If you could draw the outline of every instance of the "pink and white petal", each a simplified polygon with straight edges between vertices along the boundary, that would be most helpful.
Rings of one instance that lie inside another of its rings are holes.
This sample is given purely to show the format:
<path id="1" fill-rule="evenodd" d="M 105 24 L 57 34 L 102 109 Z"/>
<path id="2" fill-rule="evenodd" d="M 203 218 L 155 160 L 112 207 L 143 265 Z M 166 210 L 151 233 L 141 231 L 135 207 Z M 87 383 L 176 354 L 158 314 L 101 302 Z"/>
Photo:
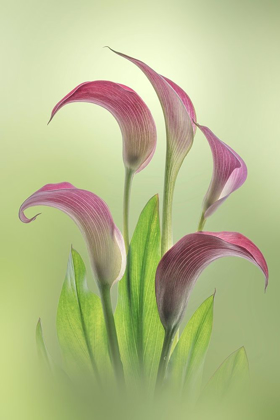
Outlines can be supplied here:
<path id="1" fill-rule="evenodd" d="M 201 272 L 212 262 L 220 258 L 230 256 L 235 256 L 247 259 L 261 269 L 265 277 L 265 287 L 267 287 L 268 277 L 268 270 L 266 262 L 261 252 L 254 243 L 244 236 L 235 232 L 199 232 L 187 235 L 175 244 L 162 258 L 158 266 L 156 274 L 156 296 L 159 313 L 162 323 L 165 328 L 176 328 L 183 318 L 190 294 Z"/>
<path id="2" fill-rule="evenodd" d="M 161 104 L 165 118 L 167 138 L 167 143 L 172 156 L 174 173 L 178 171 L 186 155 L 189 151 L 192 145 L 194 136 L 193 123 L 191 118 L 195 117 L 195 112 L 192 104 L 190 100 L 183 90 L 173 82 L 159 74 L 143 62 L 134 58 L 113 50 L 110 48 L 113 52 L 130 61 L 140 68 L 150 81 L 156 92 Z"/>
<path id="3" fill-rule="evenodd" d="M 72 218 L 79 228 L 86 242 L 92 267 L 98 283 L 111 285 L 122 278 L 125 270 L 126 260 L 126 255 L 124 242 L 121 234 L 114 222 L 108 207 L 104 201 L 96 195 L 88 191 L 76 188 L 71 184 L 66 182 L 57 184 L 48 184 L 43 187 L 30 196 L 21 206 L 19 212 L 19 217 L 22 222 L 29 223 L 36 219 L 37 215 L 31 218 L 27 218 L 24 211 L 30 207 L 37 206 L 47 206 L 56 208 L 62 211 Z"/>
<path id="4" fill-rule="evenodd" d="M 246 258 L 252 262 L 262 270 L 265 276 L 265 290 L 268 285 L 268 279 L 269 275 L 268 268 L 266 261 L 262 253 L 259 249 L 250 239 L 243 235 L 237 232 L 230 232 L 226 231 L 220 232 L 209 232 L 205 231 L 203 234 L 217 237 L 224 241 L 225 241 L 229 244 L 232 244 L 240 248 L 244 248 L 244 250 L 250 258 Z"/>
<path id="5" fill-rule="evenodd" d="M 157 137 L 155 123 L 148 107 L 136 92 L 124 85 L 108 81 L 94 81 L 80 84 L 61 100 L 53 109 L 50 120 L 51 121 L 55 114 L 64 106 L 70 103 L 77 102 L 89 102 L 100 106 L 108 110 L 116 119 L 121 129 L 123 140 L 123 157 L 125 166 L 134 171 L 138 172 L 143 169 L 150 161 L 155 151 Z"/>
<path id="6" fill-rule="evenodd" d="M 247 177 L 247 168 L 245 163 L 241 157 L 232 149 L 218 138 L 209 128 L 196 124 L 204 134 L 210 146 L 213 158 L 213 172 L 211 181 L 203 203 L 204 217 L 209 217 L 229 196 L 233 192 L 243 185 Z"/>
<path id="7" fill-rule="evenodd" d="M 171 80 L 169 78 L 162 76 L 176 92 L 182 101 L 188 113 L 191 120 L 194 134 L 194 136 L 197 128 L 197 127 L 195 123 L 197 118 L 196 117 L 196 112 L 193 104 L 190 98 L 187 94 L 181 87 Z"/>

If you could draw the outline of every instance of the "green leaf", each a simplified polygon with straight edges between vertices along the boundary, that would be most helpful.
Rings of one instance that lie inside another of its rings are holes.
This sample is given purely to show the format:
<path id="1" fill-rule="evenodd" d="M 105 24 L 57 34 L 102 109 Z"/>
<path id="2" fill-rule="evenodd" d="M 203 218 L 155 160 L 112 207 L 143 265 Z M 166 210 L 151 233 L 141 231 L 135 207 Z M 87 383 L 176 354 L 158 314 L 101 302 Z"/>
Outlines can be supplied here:
<path id="1" fill-rule="evenodd" d="M 111 369 L 111 365 L 108 350 L 106 330 L 100 298 L 88 289 L 86 278 L 86 270 L 82 259 L 78 252 L 72 249 L 69 258 L 66 276 L 59 301 L 57 316 L 57 330 L 59 341 L 67 367 L 73 372 L 88 371 L 92 371 L 98 380 L 101 376 L 106 376 Z"/>
<path id="2" fill-rule="evenodd" d="M 205 396 L 217 399 L 221 399 L 235 391 L 240 391 L 242 384 L 248 379 L 249 373 L 249 365 L 245 349 L 246 348 L 242 347 L 236 351 L 229 356 L 222 364 L 214 374 L 204 389 L 203 396 Z"/>
<path id="3" fill-rule="evenodd" d="M 39 318 L 36 328 L 36 341 L 38 356 L 43 365 L 46 366 L 52 371 L 52 364 L 47 350 L 45 345 L 42 328 L 41 319 Z"/>
<path id="4" fill-rule="evenodd" d="M 183 390 L 185 396 L 189 398 L 193 398 L 197 397 L 200 388 L 205 358 L 207 352 L 212 330 L 213 318 L 213 313 L 214 295 L 212 295 L 202 303 L 202 304 L 196 311 L 186 326 L 171 356 L 168 367 L 168 376 L 175 389 Z"/>
<path id="5" fill-rule="evenodd" d="M 156 378 L 157 371 L 164 335 L 164 330 L 159 318 L 156 301 L 155 292 L 155 274 L 160 258 L 160 234 L 158 200 L 158 196 L 154 195 L 149 201 L 143 210 L 139 218 L 129 249 L 126 274 L 119 284 L 119 298 L 116 313 L 116 321 L 121 352 L 125 371 L 127 376 L 131 378 L 138 374 L 144 375 L 147 384 L 153 386 Z"/>

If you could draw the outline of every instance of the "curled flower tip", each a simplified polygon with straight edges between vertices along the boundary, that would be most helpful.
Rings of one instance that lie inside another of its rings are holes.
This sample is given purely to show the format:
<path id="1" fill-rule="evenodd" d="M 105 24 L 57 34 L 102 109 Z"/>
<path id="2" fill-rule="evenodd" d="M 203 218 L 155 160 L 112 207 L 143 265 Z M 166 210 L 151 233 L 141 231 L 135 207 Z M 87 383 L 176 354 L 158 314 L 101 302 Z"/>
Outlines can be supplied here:
<path id="1" fill-rule="evenodd" d="M 139 172 L 146 167 L 153 157 L 156 147 L 157 136 L 155 123 L 148 107 L 135 91 L 124 85 L 107 81 L 94 81 L 80 84 L 61 100 L 57 104 L 54 108 L 51 114 L 50 122 L 58 111 L 64 106 L 70 103 L 77 102 L 86 102 L 98 105 L 108 110 L 116 119 L 120 127 L 123 139 L 123 158 L 125 166 L 134 172 Z"/>
<path id="2" fill-rule="evenodd" d="M 268 281 L 268 268 L 264 256 L 254 243 L 244 236 L 239 233 L 233 232 L 199 232 L 187 235 L 175 244 L 162 258 L 158 266 L 156 274 L 156 294 L 157 304 L 162 324 L 167 329 L 176 329 L 179 325 L 184 315 L 188 300 L 192 290 L 197 280 L 202 272 L 211 262 L 223 257 L 232 256 L 240 257 L 248 260 L 260 268 L 265 277 L 265 287 L 267 287 Z"/>
<path id="3" fill-rule="evenodd" d="M 205 221 L 205 219 L 212 215 L 223 202 L 236 190 L 242 186 L 247 177 L 247 168 L 245 163 L 237 153 L 227 145 L 216 137 L 214 133 L 208 128 L 195 123 L 198 126 L 205 136 L 210 146 L 213 158 L 213 172 L 211 181 L 203 202 L 203 214 L 199 225 L 203 228 Z"/>
<path id="4" fill-rule="evenodd" d="M 92 266 L 98 285 L 111 285 L 121 279 L 124 273 L 126 262 L 126 253 L 123 238 L 119 230 L 115 225 L 108 207 L 104 201 L 96 195 L 88 191 L 76 188 L 71 183 L 63 183 L 46 185 L 37 191 L 24 201 L 20 208 L 19 213 L 20 220 L 25 223 L 28 223 L 36 218 L 36 215 L 30 219 L 26 217 L 24 212 L 27 208 L 39 205 L 53 207 L 62 211 L 72 218 L 79 228 L 86 242 Z"/>
<path id="5" fill-rule="evenodd" d="M 186 155 L 191 148 L 196 127 L 192 120 L 196 120 L 196 115 L 194 107 L 190 99 L 183 89 L 169 79 L 159 74 L 142 61 L 116 51 L 110 48 L 111 51 L 128 60 L 140 68 L 149 80 L 156 92 L 162 107 L 163 113 L 165 118 L 167 138 L 167 143 L 173 166 L 172 170 L 175 174 L 179 169 Z"/>

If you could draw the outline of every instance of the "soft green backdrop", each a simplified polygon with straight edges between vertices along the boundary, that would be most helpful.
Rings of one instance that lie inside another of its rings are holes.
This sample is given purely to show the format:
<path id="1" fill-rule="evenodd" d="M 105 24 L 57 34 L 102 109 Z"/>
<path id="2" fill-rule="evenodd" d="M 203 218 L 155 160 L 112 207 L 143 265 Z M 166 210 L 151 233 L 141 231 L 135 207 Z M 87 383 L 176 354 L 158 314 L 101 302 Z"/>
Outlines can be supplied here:
<path id="1" fill-rule="evenodd" d="M 206 367 L 206 380 L 227 355 L 242 345 L 247 349 L 255 391 L 255 403 L 248 402 L 246 415 L 237 418 L 276 419 L 280 416 L 279 389 L 280 382 L 279 277 L 279 160 L 280 150 L 279 109 L 280 63 L 279 52 L 280 30 L 280 2 L 276 0 L 208 0 L 138 1 L 90 0 L 2 1 L 0 21 L 1 65 L 1 153 L 0 157 L 1 197 L 1 292 L 0 296 L 1 326 L 1 419 L 62 419 L 65 411 L 62 403 L 55 407 L 46 399 L 38 381 L 34 335 L 37 318 L 41 317 L 49 349 L 59 358 L 55 328 L 55 315 L 71 243 L 81 252 L 88 266 L 86 250 L 76 226 L 63 213 L 43 207 L 43 214 L 31 225 L 20 224 L 17 216 L 18 208 L 25 198 L 46 183 L 68 181 L 81 188 L 92 190 L 108 203 L 117 224 L 121 226 L 122 208 L 123 170 L 121 152 L 121 136 L 116 122 L 108 112 L 88 104 L 75 104 L 63 109 L 48 127 L 47 122 L 53 105 L 80 82 L 97 79 L 107 79 L 126 84 L 137 90 L 151 108 L 158 127 L 158 149 L 150 165 L 135 178 L 132 199 L 132 230 L 143 206 L 154 193 L 162 192 L 165 146 L 165 130 L 161 109 L 153 89 L 143 74 L 134 66 L 102 47 L 107 45 L 141 59 L 182 86 L 190 95 L 195 105 L 199 122 L 208 126 L 243 157 L 248 166 L 249 176 L 246 184 L 227 201 L 207 223 L 208 230 L 237 230 L 250 237 L 263 251 L 270 267 L 270 284 L 265 295 L 262 274 L 245 260 L 227 259 L 214 264 L 204 272 L 193 293 L 187 314 L 188 318 L 198 305 L 217 288 L 214 329 Z M 210 180 L 212 163 L 209 147 L 202 135 L 198 132 L 194 145 L 179 174 L 174 203 L 174 226 L 175 240 L 196 229 L 201 209 L 201 202 Z"/>

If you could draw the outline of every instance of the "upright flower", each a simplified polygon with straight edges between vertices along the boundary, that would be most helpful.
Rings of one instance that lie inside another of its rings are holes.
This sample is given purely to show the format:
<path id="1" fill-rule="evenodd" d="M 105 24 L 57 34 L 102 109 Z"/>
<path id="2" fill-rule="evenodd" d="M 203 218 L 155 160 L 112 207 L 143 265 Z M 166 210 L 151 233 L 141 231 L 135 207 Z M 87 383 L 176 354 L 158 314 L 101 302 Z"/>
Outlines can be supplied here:
<path id="1" fill-rule="evenodd" d="M 204 134 L 208 142 L 212 152 L 213 160 L 213 172 L 211 181 L 203 202 L 203 210 L 198 230 L 202 230 L 207 218 L 213 214 L 217 209 L 229 196 L 233 192 L 243 185 L 247 177 L 247 168 L 245 163 L 239 155 L 225 143 L 218 139 L 215 135 L 209 128 L 196 124 Z"/>
<path id="2" fill-rule="evenodd" d="M 76 188 L 72 184 L 64 182 L 64 183 L 46 185 L 37 191 L 24 201 L 20 208 L 19 213 L 20 220 L 25 223 L 29 223 L 37 218 L 38 214 L 31 218 L 27 218 L 24 212 L 27 208 L 40 205 L 57 208 L 67 214 L 78 226 L 86 242 L 90 258 L 91 265 L 100 291 L 104 314 L 110 346 L 110 351 L 112 359 L 117 375 L 122 377 L 123 373 L 111 304 L 110 295 L 111 286 L 116 282 L 121 279 L 124 273 L 126 262 L 126 255 L 123 237 L 114 222 L 108 207 L 104 201 L 96 195 L 88 191 Z"/>
<path id="3" fill-rule="evenodd" d="M 172 246 L 173 239 L 172 236 L 172 206 L 175 183 L 180 168 L 193 143 L 193 139 L 196 127 L 194 123 L 196 116 L 194 107 L 188 95 L 176 84 L 167 78 L 160 75 L 147 65 L 141 61 L 113 50 L 112 51 L 133 63 L 140 68 L 150 81 L 154 88 L 161 104 L 164 115 L 166 127 L 167 148 L 166 153 L 165 180 L 164 193 L 162 231 L 162 255 Z"/>
<path id="4" fill-rule="evenodd" d="M 156 274 L 156 294 L 157 304 L 161 321 L 165 329 L 165 339 L 159 372 L 159 382 L 163 379 L 173 338 L 181 322 L 184 315 L 190 294 L 197 280 L 204 269 L 212 262 L 220 258 L 230 256 L 237 256 L 248 260 L 260 268 L 265 277 L 265 288 L 267 287 L 268 281 L 268 268 L 264 257 L 259 249 L 247 238 L 239 233 L 233 232 L 198 232 L 185 236 L 174 245 L 162 258 L 158 266 Z"/>
<path id="5" fill-rule="evenodd" d="M 152 158 L 156 147 L 156 127 L 152 116 L 147 106 L 136 92 L 126 86 L 108 81 L 94 81 L 80 84 L 62 99 L 57 104 L 52 111 L 50 121 L 58 111 L 64 106 L 70 103 L 77 102 L 87 102 L 101 106 L 109 111 L 116 119 L 121 129 L 123 140 L 123 159 L 126 171 L 126 177 L 124 197 L 124 237 L 127 248 L 129 243 L 128 222 L 128 214 L 129 198 L 132 179 L 135 173 L 139 172 L 146 167 Z"/>

